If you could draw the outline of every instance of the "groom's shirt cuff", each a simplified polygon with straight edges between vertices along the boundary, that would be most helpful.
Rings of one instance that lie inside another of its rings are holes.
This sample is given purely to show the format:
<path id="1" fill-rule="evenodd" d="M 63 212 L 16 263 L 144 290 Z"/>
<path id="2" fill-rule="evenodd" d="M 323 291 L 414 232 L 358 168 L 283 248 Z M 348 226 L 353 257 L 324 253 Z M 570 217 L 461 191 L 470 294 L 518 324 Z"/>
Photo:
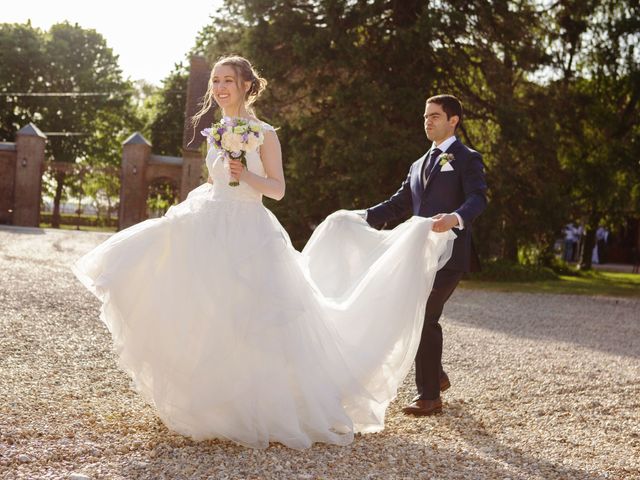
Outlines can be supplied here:
<path id="1" fill-rule="evenodd" d="M 458 221 L 458 225 L 454 228 L 458 228 L 460 230 L 464 229 L 464 224 L 462 218 L 457 212 L 453 212 L 453 214 L 457 217 Z"/>

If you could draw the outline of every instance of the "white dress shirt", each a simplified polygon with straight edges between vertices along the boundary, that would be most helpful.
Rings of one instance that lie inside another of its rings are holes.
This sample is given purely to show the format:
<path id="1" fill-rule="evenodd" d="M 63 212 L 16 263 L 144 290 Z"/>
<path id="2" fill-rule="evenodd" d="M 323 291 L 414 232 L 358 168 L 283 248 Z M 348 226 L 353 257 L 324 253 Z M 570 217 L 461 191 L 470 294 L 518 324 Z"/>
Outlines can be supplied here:
<path id="1" fill-rule="evenodd" d="M 438 145 L 434 141 L 432 145 L 432 149 L 438 148 L 443 152 L 434 159 L 434 164 L 428 167 L 432 169 L 435 165 L 441 155 L 447 151 L 447 149 L 458 139 L 454 136 L 450 136 Z M 458 213 L 454 212 L 452 213 L 458 218 L 458 224 L 455 228 L 461 230 L 464 228 L 463 221 L 461 217 Z M 425 169 L 425 177 L 428 176 Z M 426 184 L 426 177 L 424 181 Z"/>
<path id="2" fill-rule="evenodd" d="M 449 147 L 457 140 L 455 136 L 450 136 L 452 137 L 449 137 L 438 145 L 437 146 L 435 142 L 433 142 L 431 149 L 435 149 L 436 148 L 440 149 L 442 153 L 437 156 L 434 161 L 434 164 L 429 166 L 431 170 L 437 161 L 437 160 L 442 154 L 446 152 Z M 428 176 L 427 171 L 425 168 L 425 177 Z M 426 180 L 426 177 L 425 179 L 422 180 Z"/>

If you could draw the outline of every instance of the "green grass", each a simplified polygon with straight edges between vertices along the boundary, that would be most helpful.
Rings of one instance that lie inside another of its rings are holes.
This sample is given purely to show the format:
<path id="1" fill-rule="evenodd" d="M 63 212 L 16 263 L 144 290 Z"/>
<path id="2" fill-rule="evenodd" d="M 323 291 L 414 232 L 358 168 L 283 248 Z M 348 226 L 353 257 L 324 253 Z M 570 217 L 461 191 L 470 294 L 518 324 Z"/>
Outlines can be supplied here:
<path id="1" fill-rule="evenodd" d="M 118 230 L 114 227 L 108 227 L 86 226 L 80 226 L 79 231 L 106 232 L 115 232 Z M 60 224 L 60 229 L 65 230 L 77 230 L 75 225 Z M 40 223 L 40 228 L 51 228 L 51 223 Z"/>
<path id="2" fill-rule="evenodd" d="M 469 280 L 465 280 L 460 284 L 460 288 L 477 289 L 510 292 L 545 293 L 591 295 L 598 295 L 620 297 L 640 298 L 640 274 L 591 271 L 593 272 L 583 272 L 578 276 L 568 276 L 562 275 L 556 280 L 545 280 L 533 282 L 504 282 Z"/>

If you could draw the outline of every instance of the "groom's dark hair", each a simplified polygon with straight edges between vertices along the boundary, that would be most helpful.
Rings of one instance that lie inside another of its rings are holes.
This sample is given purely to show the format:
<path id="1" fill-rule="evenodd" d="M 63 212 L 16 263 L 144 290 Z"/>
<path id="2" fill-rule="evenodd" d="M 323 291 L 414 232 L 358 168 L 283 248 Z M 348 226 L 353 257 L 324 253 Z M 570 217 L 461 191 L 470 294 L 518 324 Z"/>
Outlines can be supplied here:
<path id="1" fill-rule="evenodd" d="M 445 94 L 433 96 L 427 99 L 426 103 L 434 103 L 441 106 L 443 110 L 446 114 L 448 119 L 453 116 L 458 116 L 459 120 L 455 128 L 456 130 L 461 126 L 463 118 L 463 110 L 461 102 L 453 95 Z"/>

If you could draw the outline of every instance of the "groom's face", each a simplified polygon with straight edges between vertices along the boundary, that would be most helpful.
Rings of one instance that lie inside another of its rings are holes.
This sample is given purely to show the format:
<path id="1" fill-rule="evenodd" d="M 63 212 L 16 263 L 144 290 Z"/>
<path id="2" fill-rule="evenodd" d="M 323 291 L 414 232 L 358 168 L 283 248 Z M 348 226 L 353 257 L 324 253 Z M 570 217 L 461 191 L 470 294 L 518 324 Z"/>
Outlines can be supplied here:
<path id="1" fill-rule="evenodd" d="M 424 115 L 424 125 L 426 134 L 428 139 L 437 143 L 442 141 L 455 134 L 455 127 L 458 120 L 458 116 L 454 116 L 448 118 L 441 105 L 434 103 L 427 103 Z"/>

